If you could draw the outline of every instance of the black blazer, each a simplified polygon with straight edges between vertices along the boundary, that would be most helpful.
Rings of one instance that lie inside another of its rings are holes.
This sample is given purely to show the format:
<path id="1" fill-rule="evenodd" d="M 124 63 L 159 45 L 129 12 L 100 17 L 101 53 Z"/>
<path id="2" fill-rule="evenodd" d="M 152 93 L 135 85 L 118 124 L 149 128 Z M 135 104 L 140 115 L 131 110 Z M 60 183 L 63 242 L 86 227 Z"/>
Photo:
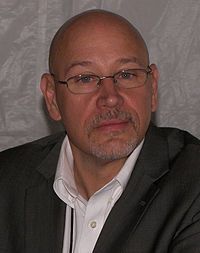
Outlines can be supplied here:
<path id="1" fill-rule="evenodd" d="M 94 253 L 194 253 L 200 252 L 200 142 L 187 133 L 174 129 L 162 129 L 150 126 L 146 137 L 145 142 L 127 186 L 124 192 L 111 211 L 95 246 Z M 0 153 L 0 253 L 61 253 L 65 218 L 65 204 L 57 197 L 52 188 L 56 167 L 61 146 L 65 133 L 52 136 L 15 148 Z"/>

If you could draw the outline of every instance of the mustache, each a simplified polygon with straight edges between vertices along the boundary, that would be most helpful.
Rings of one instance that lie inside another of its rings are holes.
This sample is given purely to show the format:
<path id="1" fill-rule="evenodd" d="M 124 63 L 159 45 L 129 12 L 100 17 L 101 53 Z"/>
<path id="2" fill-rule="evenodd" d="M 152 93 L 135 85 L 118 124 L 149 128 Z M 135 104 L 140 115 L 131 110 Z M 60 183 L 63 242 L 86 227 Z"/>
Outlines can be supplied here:
<path id="1" fill-rule="evenodd" d="M 136 116 L 129 112 L 125 111 L 116 108 L 111 110 L 110 110 L 106 112 L 101 113 L 94 116 L 90 121 L 88 126 L 88 130 L 89 132 L 94 128 L 98 127 L 101 123 L 102 122 L 106 120 L 110 120 L 115 119 L 117 120 L 128 121 L 135 125 L 136 121 Z"/>

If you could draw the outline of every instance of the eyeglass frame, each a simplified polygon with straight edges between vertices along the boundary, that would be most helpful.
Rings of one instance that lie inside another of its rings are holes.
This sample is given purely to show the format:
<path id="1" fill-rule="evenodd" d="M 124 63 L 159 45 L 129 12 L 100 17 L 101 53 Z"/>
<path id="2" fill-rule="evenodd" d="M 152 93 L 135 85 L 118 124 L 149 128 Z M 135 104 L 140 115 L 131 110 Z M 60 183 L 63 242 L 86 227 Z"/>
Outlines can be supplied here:
<path id="1" fill-rule="evenodd" d="M 95 91 L 100 87 L 101 87 L 102 80 L 103 80 L 108 78 L 113 79 L 113 83 L 116 85 L 118 84 L 116 78 L 115 80 L 115 76 L 119 74 L 120 73 L 126 73 L 126 72 L 135 70 L 138 71 L 143 71 L 146 75 L 145 82 L 137 86 L 129 87 L 126 88 L 119 85 L 119 87 L 123 89 L 138 88 L 142 86 L 146 83 L 148 76 L 148 75 L 152 73 L 152 69 L 149 64 L 146 69 L 139 68 L 133 69 L 126 69 L 119 71 L 112 75 L 104 76 L 100 76 L 93 74 L 81 74 L 70 77 L 66 80 L 62 80 L 56 79 L 55 75 L 54 73 L 50 73 L 53 77 L 54 79 L 57 83 L 66 85 L 68 89 L 71 93 L 76 95 L 81 94 L 87 94 L 91 93 Z M 69 83 L 68 85 L 69 80 L 76 78 L 76 77 L 87 76 L 87 75 L 90 76 L 95 77 L 99 80 L 98 81 L 96 84 L 96 89 L 93 90 L 88 92 L 73 92 L 69 87 Z"/>

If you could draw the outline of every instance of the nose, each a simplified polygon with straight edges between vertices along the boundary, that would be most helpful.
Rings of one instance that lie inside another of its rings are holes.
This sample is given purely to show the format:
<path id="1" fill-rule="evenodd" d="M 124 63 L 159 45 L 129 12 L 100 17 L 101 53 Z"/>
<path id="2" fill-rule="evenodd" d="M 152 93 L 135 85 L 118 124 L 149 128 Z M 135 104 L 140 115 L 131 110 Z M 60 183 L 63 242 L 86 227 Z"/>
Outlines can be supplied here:
<path id="1" fill-rule="evenodd" d="M 116 86 L 112 77 L 108 78 L 102 79 L 101 82 L 100 86 L 99 91 L 97 102 L 97 107 L 101 108 L 99 109 L 106 108 L 112 108 L 123 104 L 124 101 L 122 96 L 119 91 L 117 85 Z"/>

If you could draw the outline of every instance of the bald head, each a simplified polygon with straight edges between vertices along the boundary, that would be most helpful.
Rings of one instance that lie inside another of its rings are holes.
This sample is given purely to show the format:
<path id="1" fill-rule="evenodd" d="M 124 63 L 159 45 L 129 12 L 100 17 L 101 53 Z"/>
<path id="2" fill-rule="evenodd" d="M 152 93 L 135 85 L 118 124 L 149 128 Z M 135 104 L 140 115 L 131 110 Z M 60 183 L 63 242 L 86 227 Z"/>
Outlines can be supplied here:
<path id="1" fill-rule="evenodd" d="M 137 29 L 128 21 L 124 18 L 114 13 L 103 10 L 90 10 L 77 15 L 65 22 L 57 32 L 54 37 L 51 44 L 49 58 L 49 68 L 51 73 L 57 72 L 58 63 L 62 56 L 65 50 L 67 50 L 69 44 L 74 43 L 78 40 L 83 43 L 87 44 L 87 40 L 93 40 L 93 43 L 98 43 L 96 39 L 97 38 L 103 42 L 110 36 L 114 40 L 118 41 L 118 36 L 123 36 L 126 41 L 130 40 L 130 42 L 136 44 L 138 48 L 141 52 L 142 61 L 146 61 L 145 65 L 148 65 L 149 59 L 148 51 L 145 43 L 142 37 Z M 66 52 L 66 55 L 70 54 L 70 52 Z"/>

